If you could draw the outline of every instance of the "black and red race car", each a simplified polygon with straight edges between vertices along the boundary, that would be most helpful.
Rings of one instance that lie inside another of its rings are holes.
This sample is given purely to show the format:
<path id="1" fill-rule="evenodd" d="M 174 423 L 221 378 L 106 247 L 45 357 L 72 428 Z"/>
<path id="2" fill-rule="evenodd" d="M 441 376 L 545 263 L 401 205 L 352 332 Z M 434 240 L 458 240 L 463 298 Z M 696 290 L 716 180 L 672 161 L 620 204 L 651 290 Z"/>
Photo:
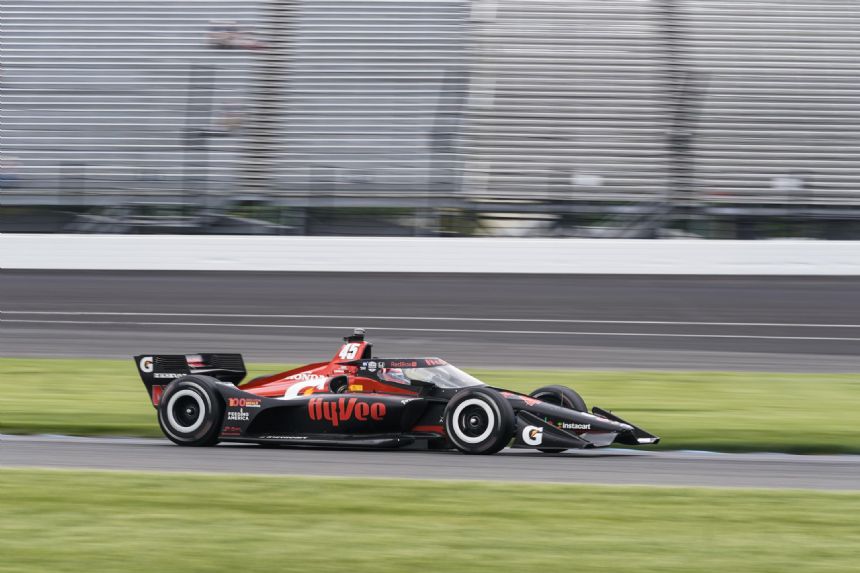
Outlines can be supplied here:
<path id="1" fill-rule="evenodd" d="M 436 448 L 455 448 L 468 454 L 491 454 L 509 446 L 550 452 L 608 446 L 614 443 L 633 445 L 657 444 L 659 438 L 597 406 L 589 413 L 577 392 L 562 386 L 545 386 L 526 395 L 489 386 L 439 358 L 375 358 L 362 329 L 355 329 L 331 361 L 314 363 L 292 370 L 257 378 L 239 386 L 246 373 L 241 354 L 138 355 L 134 360 L 156 410 L 162 432 L 176 444 L 188 446 L 210 446 L 222 441 L 293 445 L 366 447 L 399 447 L 413 444 Z"/>

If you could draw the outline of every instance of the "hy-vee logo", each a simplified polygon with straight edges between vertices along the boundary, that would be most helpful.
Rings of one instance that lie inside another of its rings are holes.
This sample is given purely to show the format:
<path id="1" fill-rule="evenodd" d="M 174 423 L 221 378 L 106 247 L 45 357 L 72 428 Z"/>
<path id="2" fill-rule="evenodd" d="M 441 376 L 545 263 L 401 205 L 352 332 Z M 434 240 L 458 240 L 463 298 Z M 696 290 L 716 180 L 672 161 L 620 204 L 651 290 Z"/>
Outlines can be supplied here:
<path id="1" fill-rule="evenodd" d="M 374 420 L 378 421 L 383 419 L 386 414 L 386 407 L 384 403 L 376 402 L 371 404 L 361 401 L 356 398 L 340 398 L 336 401 L 326 401 L 321 398 L 311 398 L 308 403 L 308 412 L 311 420 L 328 420 L 332 426 L 337 427 L 341 421 L 347 421 L 353 419 L 360 421 Z"/>

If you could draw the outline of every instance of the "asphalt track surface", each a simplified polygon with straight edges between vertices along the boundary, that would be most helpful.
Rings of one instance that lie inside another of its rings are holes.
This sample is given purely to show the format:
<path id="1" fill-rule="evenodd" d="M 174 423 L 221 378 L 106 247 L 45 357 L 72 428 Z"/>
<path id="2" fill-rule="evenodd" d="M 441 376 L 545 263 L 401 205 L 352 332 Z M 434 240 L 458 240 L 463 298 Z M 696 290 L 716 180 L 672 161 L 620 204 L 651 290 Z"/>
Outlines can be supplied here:
<path id="1" fill-rule="evenodd" d="M 0 356 L 130 357 L 135 354 L 216 351 L 242 352 L 250 361 L 305 362 L 330 358 L 343 335 L 358 326 L 367 328 L 379 356 L 440 356 L 469 367 L 683 369 L 860 372 L 860 278 L 568 276 L 293 273 L 0 271 Z M 0 436 L 0 466 L 247 473 L 252 474 L 526 481 L 543 482 L 836 489 L 859 489 L 860 456 L 792 456 L 780 454 L 725 454 L 607 450 L 547 455 L 526 451 L 505 451 L 496 456 L 476 457 L 447 452 L 268 449 L 252 446 L 224 446 L 208 449 L 178 448 L 163 440 Z M 396 269 L 396 261 L 375 261 L 369 253 L 367 264 Z"/>
<path id="2" fill-rule="evenodd" d="M 655 452 L 609 449 L 548 455 L 526 450 L 506 450 L 494 456 L 468 456 L 455 452 L 394 450 L 390 451 L 355 451 L 290 448 L 266 448 L 250 445 L 223 445 L 213 448 L 181 448 L 163 440 L 147 439 L 93 438 L 37 436 L 0 436 L 0 467 L 80 468 L 114 470 L 259 474 L 369 478 L 397 478 L 645 485 L 821 489 L 830 490 L 860 490 L 860 456 L 796 456 L 781 454 L 718 454 L 702 452 Z"/>
<path id="3" fill-rule="evenodd" d="M 366 327 L 378 356 L 439 356 L 468 367 L 530 368 L 756 370 L 814 372 L 860 372 L 860 277 L 748 277 L 342 273 L 275 273 L 104 271 L 16 271 L 0 270 L 0 356 L 128 357 L 135 354 L 216 351 L 242 352 L 248 360 L 297 363 L 328 359 L 352 327 Z M 368 252 L 368 267 L 396 269 L 396 261 L 375 260 Z"/>

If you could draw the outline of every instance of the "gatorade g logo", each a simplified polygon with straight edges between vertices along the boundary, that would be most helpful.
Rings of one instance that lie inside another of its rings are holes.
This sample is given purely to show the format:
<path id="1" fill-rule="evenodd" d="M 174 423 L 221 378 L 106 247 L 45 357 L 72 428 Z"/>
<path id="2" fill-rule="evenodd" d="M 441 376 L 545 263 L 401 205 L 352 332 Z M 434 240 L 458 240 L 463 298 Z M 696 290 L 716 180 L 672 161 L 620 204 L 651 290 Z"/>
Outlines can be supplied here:
<path id="1" fill-rule="evenodd" d="M 538 427 L 532 426 L 526 426 L 522 433 L 522 438 L 524 443 L 528 445 L 534 446 L 538 446 L 542 443 L 542 439 L 543 429 Z"/>
<path id="2" fill-rule="evenodd" d="M 346 421 L 354 419 L 362 422 L 370 420 L 379 421 L 386 416 L 386 407 L 384 403 L 369 403 L 360 401 L 356 398 L 341 398 L 336 401 L 325 401 L 321 398 L 311 398 L 308 403 L 308 412 L 311 420 L 328 420 L 333 427 L 337 427 L 341 421 Z"/>
<path id="3" fill-rule="evenodd" d="M 149 356 L 141 358 L 139 362 L 139 367 L 142 373 L 153 373 L 153 357 Z"/>

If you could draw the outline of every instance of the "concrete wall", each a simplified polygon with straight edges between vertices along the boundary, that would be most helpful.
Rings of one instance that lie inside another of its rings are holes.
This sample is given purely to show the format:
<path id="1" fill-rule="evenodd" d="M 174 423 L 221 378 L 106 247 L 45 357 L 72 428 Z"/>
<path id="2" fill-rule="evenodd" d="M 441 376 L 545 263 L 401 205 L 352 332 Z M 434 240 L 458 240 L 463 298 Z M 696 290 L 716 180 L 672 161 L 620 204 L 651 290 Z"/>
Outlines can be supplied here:
<path id="1" fill-rule="evenodd" d="M 116 235 L 0 234 L 0 267 L 7 269 L 200 270 L 253 271 L 436 272 L 587 274 L 708 274 L 721 275 L 860 275 L 860 242 L 788 240 L 748 241 L 561 239 L 327 237 Z"/>

